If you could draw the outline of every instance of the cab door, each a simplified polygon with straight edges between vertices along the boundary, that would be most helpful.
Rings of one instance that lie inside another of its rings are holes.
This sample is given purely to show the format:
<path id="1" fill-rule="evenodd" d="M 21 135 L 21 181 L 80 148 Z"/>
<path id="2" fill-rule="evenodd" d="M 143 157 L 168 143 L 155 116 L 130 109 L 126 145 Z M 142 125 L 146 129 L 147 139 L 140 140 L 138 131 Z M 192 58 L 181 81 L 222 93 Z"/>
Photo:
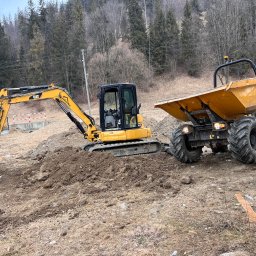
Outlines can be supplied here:
<path id="1" fill-rule="evenodd" d="M 135 86 L 131 85 L 129 86 L 124 86 L 122 89 L 122 101 L 123 125 L 124 129 L 131 129 L 138 128 L 138 123 L 137 116 L 138 112 L 137 105 L 136 90 Z"/>
<path id="2" fill-rule="evenodd" d="M 109 130 L 109 131 L 114 130 L 120 130 L 122 127 L 120 113 L 120 103 L 119 98 L 120 100 L 119 90 L 118 86 L 113 86 L 109 85 L 101 89 L 100 108 L 100 119 L 101 127 L 102 131 Z"/>

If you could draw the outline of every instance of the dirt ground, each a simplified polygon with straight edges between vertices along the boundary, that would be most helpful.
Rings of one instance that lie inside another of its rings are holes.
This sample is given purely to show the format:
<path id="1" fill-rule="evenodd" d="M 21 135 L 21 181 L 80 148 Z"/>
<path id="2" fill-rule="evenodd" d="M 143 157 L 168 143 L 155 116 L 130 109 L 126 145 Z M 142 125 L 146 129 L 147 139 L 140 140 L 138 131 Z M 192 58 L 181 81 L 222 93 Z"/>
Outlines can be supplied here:
<path id="1" fill-rule="evenodd" d="M 86 142 L 66 116 L 51 103 L 41 105 L 46 113 L 48 125 L 41 129 L 30 133 L 13 130 L 7 135 L 0 136 L 0 256 L 15 255 L 48 256 L 57 255 L 100 256 L 111 255 L 165 256 L 176 255 L 199 256 L 216 256 L 226 252 L 245 251 L 250 255 L 256 255 L 256 224 L 249 222 L 247 216 L 235 198 L 236 192 L 242 192 L 255 206 L 256 192 L 256 165 L 244 165 L 233 160 L 228 153 L 212 155 L 208 149 L 204 154 L 200 162 L 190 165 L 181 164 L 170 155 L 163 153 L 121 158 L 116 158 L 106 153 L 89 153 L 80 149 Z M 209 88 L 205 82 L 208 78 L 194 79 L 183 77 L 170 82 L 158 81 L 160 87 L 151 89 L 148 93 L 138 92 L 146 125 L 151 127 L 155 137 L 166 143 L 171 132 L 179 123 L 160 110 L 153 108 L 154 103 L 161 99 L 182 96 L 191 92 L 198 92 Z M 13 106 L 11 115 L 30 112 L 31 106 Z M 93 103 L 93 116 L 98 117 L 97 103 Z"/>

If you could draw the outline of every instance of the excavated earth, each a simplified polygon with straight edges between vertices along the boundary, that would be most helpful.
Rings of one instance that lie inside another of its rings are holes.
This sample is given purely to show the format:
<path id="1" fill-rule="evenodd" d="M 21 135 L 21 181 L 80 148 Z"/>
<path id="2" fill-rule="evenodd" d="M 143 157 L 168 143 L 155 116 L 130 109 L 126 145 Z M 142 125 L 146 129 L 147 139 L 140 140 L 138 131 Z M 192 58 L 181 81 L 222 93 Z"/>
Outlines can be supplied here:
<path id="1" fill-rule="evenodd" d="M 92 256 L 114 255 L 119 256 L 126 255 L 147 256 L 152 255 L 167 256 L 172 255 L 213 256 L 228 252 L 240 251 L 242 255 L 255 255 L 256 247 L 256 223 L 250 223 L 246 214 L 235 198 L 235 194 L 239 192 L 249 199 L 252 206 L 256 206 L 256 184 L 256 165 L 244 165 L 232 159 L 229 153 L 213 155 L 206 149 L 200 162 L 190 165 L 182 164 L 166 153 L 118 158 L 106 153 L 88 153 L 81 149 L 85 142 L 82 135 L 74 128 L 66 129 L 71 126 L 65 119 L 58 122 L 51 122 L 46 128 L 30 133 L 23 133 L 19 131 L 12 131 L 9 135 L 0 137 L 1 142 L 0 157 L 0 256 L 15 255 L 41 256 L 64 255 Z M 147 126 L 151 126 L 155 137 L 164 142 L 168 141 L 172 129 L 180 124 L 169 117 L 165 117 L 158 123 L 152 118 L 146 119 Z"/>

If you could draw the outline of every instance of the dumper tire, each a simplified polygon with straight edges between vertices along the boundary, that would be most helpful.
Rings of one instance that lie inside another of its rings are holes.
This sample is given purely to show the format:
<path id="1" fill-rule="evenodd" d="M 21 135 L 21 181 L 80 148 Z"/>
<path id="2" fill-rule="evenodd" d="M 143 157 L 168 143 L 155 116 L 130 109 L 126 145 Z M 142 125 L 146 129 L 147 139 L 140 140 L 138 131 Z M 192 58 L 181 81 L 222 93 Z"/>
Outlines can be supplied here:
<path id="1" fill-rule="evenodd" d="M 229 148 L 231 152 L 233 158 L 243 163 L 247 164 L 251 164 L 256 163 L 256 117 L 248 116 L 249 117 L 244 117 L 234 122 L 229 130 L 228 142 L 230 146 Z"/>
<path id="2" fill-rule="evenodd" d="M 200 159 L 202 152 L 202 147 L 195 148 L 191 148 L 189 144 L 187 139 L 187 135 L 183 134 L 182 131 L 182 127 L 179 127 L 173 132 L 171 141 L 170 145 L 170 149 L 173 156 L 178 160 L 183 163 L 189 163 L 198 162 Z"/>

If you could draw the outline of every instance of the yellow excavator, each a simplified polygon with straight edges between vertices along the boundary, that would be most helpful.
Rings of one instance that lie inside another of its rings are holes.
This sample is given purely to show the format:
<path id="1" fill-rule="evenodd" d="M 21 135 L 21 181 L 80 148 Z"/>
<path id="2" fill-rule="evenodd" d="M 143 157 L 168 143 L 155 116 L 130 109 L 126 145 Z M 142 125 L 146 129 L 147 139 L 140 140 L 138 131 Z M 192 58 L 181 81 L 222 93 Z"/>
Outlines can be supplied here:
<path id="1" fill-rule="evenodd" d="M 151 130 L 143 126 L 143 118 L 139 111 L 141 105 L 137 105 L 136 85 L 132 84 L 121 84 L 114 84 L 104 85 L 100 87 L 99 99 L 100 111 L 100 129 L 97 129 L 94 119 L 83 111 L 75 102 L 66 90 L 53 84 L 42 86 L 35 86 L 16 88 L 5 88 L 0 90 L 0 134 L 7 122 L 8 112 L 12 104 L 35 101 L 38 101 L 51 99 L 55 101 L 82 133 L 87 140 L 91 142 L 83 148 L 89 152 L 98 151 L 105 151 L 110 152 L 116 156 L 124 156 L 153 153 L 157 152 L 161 150 L 161 144 L 157 141 L 149 139 L 151 136 Z"/>

